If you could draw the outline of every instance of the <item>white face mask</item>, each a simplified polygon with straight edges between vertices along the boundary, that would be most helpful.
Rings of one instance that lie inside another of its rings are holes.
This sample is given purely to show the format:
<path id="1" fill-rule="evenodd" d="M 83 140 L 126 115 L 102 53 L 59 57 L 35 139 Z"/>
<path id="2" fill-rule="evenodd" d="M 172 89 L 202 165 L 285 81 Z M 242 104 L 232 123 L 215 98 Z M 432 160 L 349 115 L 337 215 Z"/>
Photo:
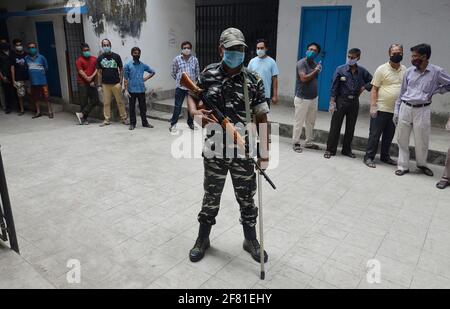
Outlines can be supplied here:
<path id="1" fill-rule="evenodd" d="M 182 52 L 183 55 L 187 56 L 191 55 L 192 52 L 191 49 L 183 49 Z"/>
<path id="2" fill-rule="evenodd" d="M 257 49 L 257 53 L 258 57 L 262 57 L 261 58 L 265 56 L 266 56 L 266 51 L 264 50 L 259 49 L 258 51 Z"/>

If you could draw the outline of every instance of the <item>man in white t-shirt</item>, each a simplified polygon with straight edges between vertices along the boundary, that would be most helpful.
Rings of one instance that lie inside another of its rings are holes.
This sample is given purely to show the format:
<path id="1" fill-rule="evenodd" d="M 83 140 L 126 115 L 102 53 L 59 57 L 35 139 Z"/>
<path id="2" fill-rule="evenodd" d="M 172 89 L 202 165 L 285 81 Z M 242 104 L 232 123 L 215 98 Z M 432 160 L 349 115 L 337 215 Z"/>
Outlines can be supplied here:
<path id="1" fill-rule="evenodd" d="M 265 96 L 270 108 L 272 103 L 276 105 L 278 101 L 278 78 L 279 72 L 278 67 L 274 59 L 267 55 L 268 49 L 268 44 L 266 40 L 262 39 L 257 41 L 257 57 L 253 58 L 248 65 L 248 70 L 256 72 L 260 76 L 264 83 L 265 92 Z"/>

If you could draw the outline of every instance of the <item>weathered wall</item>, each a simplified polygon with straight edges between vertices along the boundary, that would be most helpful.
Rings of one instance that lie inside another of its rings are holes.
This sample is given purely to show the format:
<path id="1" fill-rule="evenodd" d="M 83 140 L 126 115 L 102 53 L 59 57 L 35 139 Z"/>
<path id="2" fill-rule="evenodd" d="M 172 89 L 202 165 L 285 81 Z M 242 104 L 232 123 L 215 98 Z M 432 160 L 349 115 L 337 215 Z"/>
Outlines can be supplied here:
<path id="1" fill-rule="evenodd" d="M 368 24 L 366 17 L 369 11 L 366 0 L 339 0 L 329 1 L 307 0 L 280 0 L 278 36 L 278 62 L 280 69 L 280 94 L 291 98 L 294 94 L 295 84 L 295 64 L 297 60 L 300 31 L 301 7 L 306 6 L 335 5 L 349 5 L 353 7 L 352 12 L 349 47 L 360 47 L 363 52 L 361 64 L 372 72 L 381 64 L 387 62 L 387 48 L 392 43 L 402 43 L 406 48 L 404 65 L 410 66 L 410 55 L 409 48 L 414 45 L 425 42 L 431 44 L 433 49 L 432 63 L 443 67 L 450 72 L 450 42 L 448 30 L 450 29 L 450 0 L 421 1 L 417 0 L 381 0 L 381 24 Z M 434 96 L 433 109 L 434 113 L 441 114 L 450 112 L 450 95 Z M 363 104 L 368 104 L 369 98 L 366 93 L 362 99 Z"/>
<path id="2" fill-rule="evenodd" d="M 186 40 L 191 41 L 195 47 L 195 0 L 150 0 L 139 7 L 145 7 L 145 15 L 141 11 L 136 17 L 131 9 L 128 14 L 109 16 L 99 22 L 98 13 L 104 11 L 111 1 L 89 1 L 88 4 L 96 2 L 98 11 L 90 9 L 90 16 L 92 13 L 98 17 L 84 17 L 84 25 L 86 41 L 90 44 L 92 51 L 100 52 L 100 41 L 104 38 L 109 38 L 113 46 L 113 51 L 121 55 L 125 63 L 131 59 L 131 47 L 138 46 L 142 51 L 142 61 L 148 64 L 157 71 L 157 75 L 149 83 L 149 87 L 157 92 L 175 89 L 175 84 L 170 75 L 170 71 L 172 60 L 180 51 L 180 44 Z M 126 27 L 130 20 L 142 20 L 140 27 L 136 24 Z"/>
<path id="3" fill-rule="evenodd" d="M 180 52 L 180 44 L 187 39 L 195 45 L 195 0 L 86 0 L 90 12 L 83 17 L 85 39 L 95 54 L 100 53 L 100 41 L 104 38 L 109 38 L 113 46 L 113 51 L 121 55 L 124 62 L 129 61 L 131 57 L 130 53 L 132 47 L 137 46 L 142 49 L 142 60 L 156 70 L 157 74 L 148 84 L 149 89 L 160 92 L 172 91 L 175 87 L 175 83 L 170 75 L 172 59 Z M 54 25 L 63 99 L 68 101 L 69 97 L 67 77 L 67 71 L 64 54 L 66 48 L 63 21 L 64 15 L 33 17 L 22 18 L 16 17 L 8 19 L 8 28 L 11 38 L 21 37 L 26 41 L 36 41 L 35 21 L 53 21 Z M 8 1 L 6 6 L 9 11 L 23 11 L 31 6 L 42 8 L 62 1 L 55 1 L 26 1 L 22 2 Z"/>

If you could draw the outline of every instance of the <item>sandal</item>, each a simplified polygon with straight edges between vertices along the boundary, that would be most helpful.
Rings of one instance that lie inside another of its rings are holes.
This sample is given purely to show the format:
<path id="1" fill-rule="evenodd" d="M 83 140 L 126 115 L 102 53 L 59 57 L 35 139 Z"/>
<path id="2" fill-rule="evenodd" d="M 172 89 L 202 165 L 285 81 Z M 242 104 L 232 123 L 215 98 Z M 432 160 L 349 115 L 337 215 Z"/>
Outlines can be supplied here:
<path id="1" fill-rule="evenodd" d="M 370 159 L 366 159 L 368 160 L 364 160 L 364 164 L 370 168 L 374 168 L 372 169 L 376 168 L 376 165 L 374 161 Z"/>
<path id="2" fill-rule="evenodd" d="M 444 179 L 440 181 L 436 186 L 437 188 L 442 190 L 445 189 L 450 186 L 450 184 L 448 180 L 444 180 Z"/>
<path id="3" fill-rule="evenodd" d="M 334 155 L 330 152 L 328 151 L 324 154 L 324 158 L 327 159 L 332 159 L 330 158 Z"/>
<path id="4" fill-rule="evenodd" d="M 300 144 L 296 144 L 293 146 L 293 150 L 298 153 L 302 153 L 303 152 L 302 148 Z"/>
<path id="5" fill-rule="evenodd" d="M 42 117 L 42 115 L 43 114 L 40 113 L 36 114 L 36 115 L 32 117 L 32 119 L 36 119 Z"/>

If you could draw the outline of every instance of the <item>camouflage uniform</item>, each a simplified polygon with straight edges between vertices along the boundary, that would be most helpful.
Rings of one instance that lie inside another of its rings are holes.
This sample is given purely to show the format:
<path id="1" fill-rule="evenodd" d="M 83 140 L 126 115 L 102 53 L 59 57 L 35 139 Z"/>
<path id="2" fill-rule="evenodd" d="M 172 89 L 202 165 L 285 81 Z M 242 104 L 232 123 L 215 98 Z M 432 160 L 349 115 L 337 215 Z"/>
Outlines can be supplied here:
<path id="1" fill-rule="evenodd" d="M 199 222 L 204 225 L 214 225 L 220 208 L 220 202 L 228 171 L 231 173 L 236 198 L 240 206 L 242 224 L 252 227 L 256 226 L 258 210 L 253 199 L 257 189 L 256 180 L 256 174 L 252 160 L 244 158 L 226 158 L 224 148 L 235 145 L 226 145 L 220 149 L 215 149 L 216 156 L 204 156 L 204 188 L 205 192 L 202 209 L 198 217 Z M 224 70 L 221 63 L 209 65 L 200 76 L 198 82 L 198 86 L 205 90 L 205 95 L 207 100 L 218 107 L 224 115 L 229 117 L 232 122 L 236 125 L 239 121 L 246 122 L 246 111 L 243 88 L 244 72 L 246 76 L 251 110 L 252 114 L 257 116 L 269 113 L 269 108 L 265 97 L 263 81 L 254 73 L 243 68 L 241 72 L 233 77 L 229 77 Z M 236 118 L 237 113 L 240 119 Z"/>

